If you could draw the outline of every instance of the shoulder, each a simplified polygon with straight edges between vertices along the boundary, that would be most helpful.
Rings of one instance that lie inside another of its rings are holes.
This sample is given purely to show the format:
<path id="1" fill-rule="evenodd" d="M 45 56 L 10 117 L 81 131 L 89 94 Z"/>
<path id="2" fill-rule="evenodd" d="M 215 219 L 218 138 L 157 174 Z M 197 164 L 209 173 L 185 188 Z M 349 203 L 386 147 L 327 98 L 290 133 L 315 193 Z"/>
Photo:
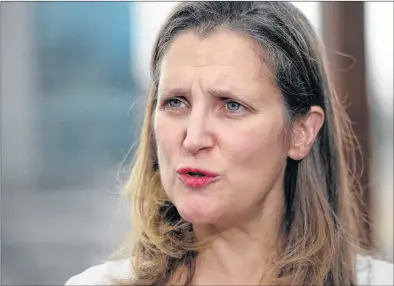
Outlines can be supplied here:
<path id="1" fill-rule="evenodd" d="M 74 276 L 67 280 L 64 286 L 81 285 L 112 285 L 115 283 L 115 279 L 130 279 L 132 276 L 132 272 L 130 260 L 124 260 L 110 261 L 105 263 L 93 266 Z M 394 265 L 391 263 L 373 258 L 369 256 L 358 255 L 357 258 L 356 268 L 357 272 L 357 285 L 393 285 L 394 280 L 393 275 L 394 269 Z"/>
<path id="2" fill-rule="evenodd" d="M 112 285 L 116 284 L 115 279 L 130 279 L 132 276 L 131 265 L 130 260 L 126 260 L 109 261 L 99 265 L 95 265 L 70 278 L 66 281 L 65 286 L 76 285 Z"/>
<path id="3" fill-rule="evenodd" d="M 394 265 L 391 263 L 373 258 L 369 256 L 365 256 L 359 255 L 357 258 L 356 268 L 357 274 L 357 279 L 358 285 L 393 285 L 394 281 L 393 274 L 394 270 Z"/>

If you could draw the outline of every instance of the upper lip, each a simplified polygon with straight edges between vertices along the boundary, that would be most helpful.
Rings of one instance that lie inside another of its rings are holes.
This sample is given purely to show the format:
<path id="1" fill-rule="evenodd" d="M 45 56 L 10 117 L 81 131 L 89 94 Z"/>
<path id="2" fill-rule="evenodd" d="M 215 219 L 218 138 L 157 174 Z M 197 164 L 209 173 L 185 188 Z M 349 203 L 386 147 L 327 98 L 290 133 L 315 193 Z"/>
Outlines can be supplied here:
<path id="1" fill-rule="evenodd" d="M 219 175 L 213 172 L 198 168 L 188 167 L 182 167 L 184 168 L 179 168 L 177 171 L 178 174 L 184 174 L 195 173 L 199 173 L 209 177 L 216 177 Z"/>

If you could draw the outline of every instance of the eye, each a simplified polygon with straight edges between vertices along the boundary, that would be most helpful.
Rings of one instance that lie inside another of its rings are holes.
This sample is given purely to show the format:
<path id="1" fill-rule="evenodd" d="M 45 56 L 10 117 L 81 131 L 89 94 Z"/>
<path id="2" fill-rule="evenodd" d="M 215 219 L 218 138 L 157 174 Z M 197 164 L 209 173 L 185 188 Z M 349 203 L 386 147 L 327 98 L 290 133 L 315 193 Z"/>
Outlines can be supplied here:
<path id="1" fill-rule="evenodd" d="M 178 108 L 182 108 L 186 106 L 184 102 L 178 98 L 172 98 L 168 99 L 165 103 L 165 106 L 169 108 L 177 109 Z"/>
<path id="2" fill-rule="evenodd" d="M 243 112 L 245 111 L 245 107 L 241 104 L 235 101 L 231 100 L 226 100 L 225 102 L 225 106 L 226 110 L 230 112 L 231 113 L 236 113 Z"/>

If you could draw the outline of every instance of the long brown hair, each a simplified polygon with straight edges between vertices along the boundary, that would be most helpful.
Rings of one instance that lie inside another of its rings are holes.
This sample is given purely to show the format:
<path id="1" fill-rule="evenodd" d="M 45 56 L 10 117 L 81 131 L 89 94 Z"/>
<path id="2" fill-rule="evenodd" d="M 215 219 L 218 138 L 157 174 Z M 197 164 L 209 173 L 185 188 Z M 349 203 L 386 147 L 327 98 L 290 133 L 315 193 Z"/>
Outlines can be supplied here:
<path id="1" fill-rule="evenodd" d="M 285 205 L 283 223 L 286 236 L 284 251 L 273 266 L 277 274 L 276 284 L 311 285 L 355 285 L 355 253 L 359 252 L 360 241 L 363 237 L 359 227 L 359 210 L 358 193 L 353 174 L 355 142 L 350 123 L 343 106 L 335 92 L 329 78 L 324 49 L 319 38 L 304 15 L 290 3 L 282 2 L 185 2 L 178 5 L 172 12 L 160 30 L 153 51 L 151 65 L 152 84 L 148 97 L 140 141 L 131 175 L 125 189 L 126 195 L 132 199 L 133 241 L 130 245 L 134 276 L 132 281 L 122 281 L 136 285 L 155 285 L 168 283 L 183 269 L 185 274 L 181 283 L 187 285 L 193 277 L 193 261 L 201 246 L 195 240 L 192 225 L 182 219 L 167 197 L 161 185 L 156 158 L 156 149 L 152 125 L 152 119 L 156 105 L 156 93 L 160 75 L 160 64 L 164 54 L 176 35 L 192 28 L 203 37 L 219 27 L 236 30 L 248 36 L 261 46 L 266 53 L 274 76 L 283 96 L 290 121 L 307 114 L 312 106 L 319 106 L 325 111 L 325 121 L 309 154 L 301 162 L 288 159 L 285 174 Z"/>

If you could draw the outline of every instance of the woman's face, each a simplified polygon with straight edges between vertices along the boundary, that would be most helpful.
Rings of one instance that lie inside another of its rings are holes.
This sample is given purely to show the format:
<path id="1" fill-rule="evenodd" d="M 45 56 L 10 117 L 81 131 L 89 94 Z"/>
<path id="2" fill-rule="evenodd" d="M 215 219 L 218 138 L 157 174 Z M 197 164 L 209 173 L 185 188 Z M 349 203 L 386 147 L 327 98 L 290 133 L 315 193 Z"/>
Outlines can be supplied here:
<path id="1" fill-rule="evenodd" d="M 195 224 L 204 224 L 227 223 L 259 213 L 266 197 L 283 198 L 283 179 L 288 151 L 283 136 L 286 125 L 286 113 L 279 89 L 275 85 L 268 68 L 257 54 L 259 47 L 250 39 L 235 32 L 219 30 L 205 38 L 201 38 L 191 31 L 182 34 L 175 38 L 162 60 L 158 90 L 158 102 L 154 116 L 154 133 L 156 138 L 158 159 L 162 184 L 168 196 L 185 220 Z"/>

